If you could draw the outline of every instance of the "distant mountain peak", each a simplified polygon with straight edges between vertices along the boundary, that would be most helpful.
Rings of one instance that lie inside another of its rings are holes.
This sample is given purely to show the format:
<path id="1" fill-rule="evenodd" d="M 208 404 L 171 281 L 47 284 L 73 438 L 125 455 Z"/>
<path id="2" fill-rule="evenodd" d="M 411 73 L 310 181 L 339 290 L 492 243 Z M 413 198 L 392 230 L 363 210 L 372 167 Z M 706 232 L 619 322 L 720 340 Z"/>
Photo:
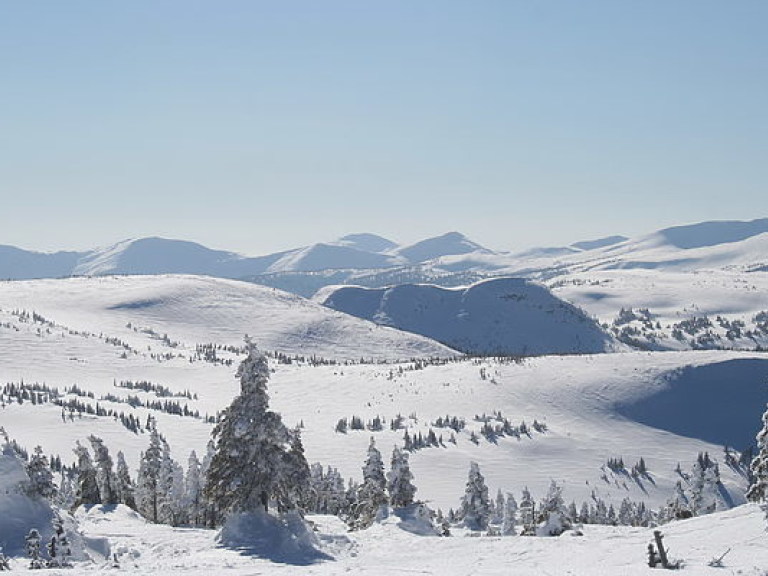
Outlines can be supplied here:
<path id="1" fill-rule="evenodd" d="M 435 237 L 429 238 L 408 246 L 398 249 L 397 254 L 405 258 L 412 263 L 423 262 L 444 256 L 468 254 L 474 252 L 482 252 L 489 253 L 493 252 L 472 241 L 462 234 L 456 231 L 452 231 Z"/>
<path id="2" fill-rule="evenodd" d="M 394 242 L 384 237 L 369 233 L 355 233 L 344 236 L 331 244 L 353 248 L 357 250 L 376 253 L 381 253 L 395 249 L 398 245 Z"/>

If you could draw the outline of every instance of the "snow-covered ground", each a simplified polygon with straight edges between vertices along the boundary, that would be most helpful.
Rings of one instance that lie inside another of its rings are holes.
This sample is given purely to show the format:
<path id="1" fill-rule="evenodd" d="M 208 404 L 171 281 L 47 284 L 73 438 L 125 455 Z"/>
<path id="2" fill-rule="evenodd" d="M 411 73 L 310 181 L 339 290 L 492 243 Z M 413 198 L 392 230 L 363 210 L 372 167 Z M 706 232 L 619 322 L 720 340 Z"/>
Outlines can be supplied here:
<path id="1" fill-rule="evenodd" d="M 397 574 L 420 574 L 440 576 L 505 576 L 509 574 L 538 575 L 628 576 L 653 573 L 647 565 L 647 545 L 653 540 L 652 529 L 598 526 L 585 526 L 581 537 L 568 533 L 556 538 L 521 537 L 468 537 L 460 532 L 448 538 L 417 536 L 401 529 L 396 518 L 390 518 L 364 531 L 349 533 L 336 517 L 310 516 L 309 520 L 316 525 L 319 555 L 314 560 L 305 556 L 286 556 L 277 561 L 270 558 L 223 547 L 218 543 L 216 531 L 151 525 L 126 508 L 120 507 L 116 510 L 103 511 L 97 507 L 79 514 L 81 530 L 88 536 L 109 539 L 113 556 L 108 560 L 97 557 L 95 561 L 77 563 L 75 573 L 113 573 L 123 571 L 147 575 L 188 574 L 231 574 L 236 576 L 257 574 L 314 575 L 362 574 L 372 576 L 389 576 Z M 764 576 L 768 568 L 768 538 L 762 513 L 756 505 L 746 505 L 733 510 L 669 524 L 661 528 L 671 559 L 683 561 L 683 573 L 692 575 L 737 574 L 745 576 Z M 18 558 L 12 565 L 14 571 L 25 571 L 26 561 Z M 727 552 L 720 568 L 709 567 L 709 562 Z M 47 574 L 72 574 L 73 570 L 50 570 Z"/>
<path id="2" fill-rule="evenodd" d="M 617 504 L 625 497 L 657 507 L 664 504 L 678 478 L 675 467 L 689 468 L 699 451 L 707 451 L 720 462 L 723 479 L 738 503 L 745 484 L 741 473 L 722 465 L 723 444 L 742 450 L 754 438 L 767 397 L 768 359 L 758 353 L 712 352 L 633 353 L 531 358 L 521 363 L 468 359 L 433 365 L 426 363 L 313 365 L 307 362 L 273 363 L 270 398 L 290 426 L 301 422 L 308 459 L 338 467 L 344 476 L 357 478 L 371 435 L 385 454 L 403 443 L 404 433 L 427 435 L 430 429 L 443 437 L 443 445 L 414 451 L 411 458 L 420 497 L 445 510 L 458 504 L 470 460 L 479 462 L 494 495 L 497 489 L 518 491 L 527 485 L 540 498 L 552 478 L 564 484 L 566 499 L 580 503 L 595 494 Z M 150 278 L 114 278 L 12 283 L 1 286 L 4 306 L 0 316 L 0 382 L 42 383 L 63 390 L 74 385 L 94 394 L 93 400 L 69 393 L 66 397 L 145 419 L 149 413 L 156 417 L 178 460 L 185 460 L 190 450 L 202 453 L 213 426 L 203 419 L 227 406 L 239 387 L 233 373 L 241 356 L 219 349 L 219 363 L 206 362 L 194 352 L 199 342 L 238 344 L 236 325 L 261 342 L 279 322 L 243 322 L 248 306 L 231 297 L 230 306 L 208 307 L 205 289 L 186 300 L 168 296 L 169 287 L 190 284 L 207 288 L 222 281 L 162 277 L 153 292 Z M 0 411 L 0 424 L 29 449 L 40 443 L 46 451 L 72 461 L 72 446 L 93 432 L 103 437 L 113 452 L 123 450 L 134 465 L 147 442 L 147 435 L 130 432 L 114 418 L 86 415 L 64 420 L 59 406 L 10 403 Z M 154 394 L 114 386 L 125 380 L 151 382 L 190 396 L 173 398 L 201 417 L 179 416 L 127 404 L 129 395 L 148 401 L 161 400 Z M 480 435 L 483 423 L 475 418 L 496 412 L 516 426 L 538 420 L 547 430 L 489 440 Z M 629 467 L 643 457 L 649 465 L 653 481 L 638 481 L 606 469 L 607 459 L 622 457 Z M 368 421 L 379 415 L 384 421 L 384 430 L 335 432 L 337 420 L 356 416 Z M 372 338 L 345 336 L 345 357 L 369 357 L 381 345 Z M 438 417 L 449 415 L 465 419 L 466 427 L 459 432 L 433 425 Z M 18 309 L 38 310 L 46 320 L 22 317 Z M 666 406 L 663 418 L 650 418 L 654 402 Z M 390 431 L 390 421 L 400 414 L 406 428 Z M 160 302 L 154 305 L 115 308 L 115 303 Z M 316 309 L 299 300 L 296 307 Z M 332 353 L 332 341 L 320 353 Z"/>
<path id="3" fill-rule="evenodd" d="M 714 351 L 643 352 L 531 358 L 521 362 L 490 359 L 394 362 L 397 357 L 449 356 L 451 351 L 429 340 L 374 326 L 279 292 L 228 281 L 174 276 L 49 280 L 0 284 L 0 383 L 56 386 L 63 398 L 137 416 L 143 423 L 151 413 L 170 443 L 175 459 L 184 462 L 191 449 L 202 454 L 212 427 L 204 418 L 227 406 L 239 388 L 234 376 L 243 332 L 267 349 L 340 360 L 333 364 L 294 360 L 288 364 L 271 359 L 270 401 L 289 426 L 302 422 L 307 460 L 337 467 L 344 476 L 358 479 L 371 435 L 387 459 L 394 445 L 402 445 L 404 433 L 427 435 L 430 429 L 443 436 L 443 444 L 413 451 L 410 458 L 419 498 L 444 511 L 459 505 L 470 461 L 478 461 L 493 496 L 499 489 L 517 494 L 527 485 L 538 501 L 553 479 L 563 485 L 565 501 L 580 503 L 597 497 L 617 505 L 626 497 L 656 509 L 666 503 L 680 477 L 676 467 L 688 470 L 699 452 L 706 451 L 717 461 L 730 501 L 741 504 L 746 483 L 742 470 L 725 465 L 722 447 L 744 448 L 755 437 L 768 396 L 768 357 L 758 352 Z M 649 530 L 586 526 L 584 537 L 536 538 L 424 538 L 402 531 L 393 519 L 364 532 L 349 534 L 336 518 L 315 518 L 324 552 L 332 558 L 309 566 L 275 564 L 217 547 L 213 531 L 151 526 L 123 511 L 102 514 L 95 510 L 81 518 L 81 527 L 88 536 L 109 538 L 121 566 L 140 573 L 211 572 L 229 566 L 233 573 L 386 574 L 405 572 L 444 574 L 629 574 L 645 572 L 645 548 L 650 538 Z M 51 402 L 7 402 L 0 410 L 0 426 L 28 449 L 36 445 L 71 462 L 73 444 L 93 433 L 103 438 L 113 454 L 122 449 L 135 474 L 139 454 L 148 445 L 148 434 L 128 431 L 114 416 L 70 415 Z M 763 575 L 768 566 L 768 541 L 758 509 L 748 506 L 663 527 L 673 554 L 703 575 L 712 571 L 705 562 L 731 548 L 724 564 L 739 573 Z M 115 386 L 123 381 L 145 380 L 164 387 L 199 417 L 175 415 L 126 403 L 130 394 L 144 401 L 164 400 L 155 394 Z M 481 415 L 529 425 L 528 434 L 483 437 Z M 383 417 L 383 430 L 335 432 L 337 420 L 355 415 L 366 421 Z M 608 459 L 621 457 L 629 468 L 642 457 L 651 472 L 639 478 L 606 467 Z M 458 432 L 435 426 L 438 416 L 463 418 L 467 426 Z M 223 344 L 213 359 L 196 347 L 203 343 Z M 390 358 L 388 363 L 347 363 L 345 358 Z M 406 429 L 390 430 L 390 421 L 400 414 Z M 301 330 L 307 325 L 320 326 L 314 340 Z M 81 569 L 109 570 L 103 561 Z M 75 384 L 83 391 L 64 393 Z"/>

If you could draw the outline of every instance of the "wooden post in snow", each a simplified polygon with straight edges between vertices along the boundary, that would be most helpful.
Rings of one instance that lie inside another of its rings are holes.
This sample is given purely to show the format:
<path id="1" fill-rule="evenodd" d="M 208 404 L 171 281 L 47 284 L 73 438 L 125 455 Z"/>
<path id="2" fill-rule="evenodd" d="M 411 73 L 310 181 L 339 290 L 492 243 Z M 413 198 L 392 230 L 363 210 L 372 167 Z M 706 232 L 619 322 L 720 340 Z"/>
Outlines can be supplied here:
<path id="1" fill-rule="evenodd" d="M 670 568 L 670 567 L 666 551 L 663 545 L 661 531 L 656 530 L 653 532 L 656 543 L 658 554 L 661 561 L 662 567 L 666 569 Z"/>

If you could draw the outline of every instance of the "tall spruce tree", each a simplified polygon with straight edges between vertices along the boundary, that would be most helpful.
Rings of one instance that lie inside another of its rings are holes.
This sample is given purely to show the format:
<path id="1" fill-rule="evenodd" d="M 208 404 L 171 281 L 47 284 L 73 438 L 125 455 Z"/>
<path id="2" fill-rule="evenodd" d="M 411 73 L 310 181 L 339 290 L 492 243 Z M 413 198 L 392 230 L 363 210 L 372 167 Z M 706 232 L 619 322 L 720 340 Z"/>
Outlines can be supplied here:
<path id="1" fill-rule="evenodd" d="M 408 454 L 399 448 L 395 447 L 392 454 L 390 471 L 388 474 L 388 482 L 387 486 L 390 498 L 390 503 L 393 508 L 399 508 L 408 506 L 414 502 L 415 494 L 417 490 L 412 481 L 413 475 L 410 470 L 408 459 Z"/>
<path id="2" fill-rule="evenodd" d="M 296 495 L 306 490 L 306 486 L 290 485 L 294 482 L 309 482 L 308 466 L 302 454 L 290 448 L 294 437 L 282 421 L 280 415 L 269 410 L 267 390 L 269 371 L 267 359 L 250 340 L 246 339 L 247 356 L 240 365 L 237 372 L 241 385 L 241 392 L 224 412 L 213 433 L 216 444 L 216 451 L 211 460 L 206 482 L 206 494 L 220 510 L 238 512 L 245 511 L 268 510 L 271 501 L 282 511 L 297 508 L 300 504 Z M 298 474 L 295 467 L 301 467 L 302 471 Z"/>
<path id="3" fill-rule="evenodd" d="M 53 479 L 53 474 L 49 464 L 48 459 L 43 453 L 41 447 L 37 445 L 26 466 L 26 472 L 29 477 L 28 492 L 31 496 L 39 496 L 47 499 L 51 499 L 56 496 L 57 491 Z"/>
<path id="4" fill-rule="evenodd" d="M 97 504 L 101 504 L 100 492 L 97 479 L 97 473 L 87 448 L 78 441 L 73 451 L 74 451 L 78 459 L 77 466 L 78 471 L 77 476 L 77 484 L 76 491 L 75 506 Z"/>
<path id="5" fill-rule="evenodd" d="M 154 423 L 150 431 L 150 444 L 146 451 L 142 453 L 136 485 L 136 502 L 138 510 L 145 518 L 155 523 L 159 523 L 160 474 L 163 456 L 163 450 L 160 436 Z"/>
<path id="6" fill-rule="evenodd" d="M 88 438 L 94 452 L 94 458 L 96 470 L 96 478 L 99 489 L 100 496 L 102 504 L 116 504 L 120 502 L 115 487 L 116 483 L 115 478 L 112 459 L 107 448 L 104 444 L 102 439 L 91 434 Z"/>
<path id="7" fill-rule="evenodd" d="M 386 481 L 381 453 L 376 447 L 374 438 L 371 437 L 366 460 L 363 469 L 363 482 L 357 489 L 349 520 L 350 526 L 354 529 L 364 529 L 370 526 L 375 520 L 381 508 L 388 503 L 386 491 Z"/>
<path id="8" fill-rule="evenodd" d="M 116 478 L 116 490 L 119 502 L 135 510 L 136 508 L 135 496 L 134 494 L 135 490 L 125 458 L 122 451 L 118 451 L 117 455 Z"/>
<path id="9" fill-rule="evenodd" d="M 189 454 L 187 472 L 185 478 L 184 503 L 184 507 L 187 513 L 189 523 L 195 526 L 203 525 L 203 506 L 201 476 L 201 464 L 194 450 Z"/>
<path id="10" fill-rule="evenodd" d="M 490 505 L 487 486 L 476 462 L 471 462 L 465 492 L 462 500 L 460 513 L 463 520 L 464 525 L 471 530 L 484 530 L 488 528 L 490 516 Z"/>

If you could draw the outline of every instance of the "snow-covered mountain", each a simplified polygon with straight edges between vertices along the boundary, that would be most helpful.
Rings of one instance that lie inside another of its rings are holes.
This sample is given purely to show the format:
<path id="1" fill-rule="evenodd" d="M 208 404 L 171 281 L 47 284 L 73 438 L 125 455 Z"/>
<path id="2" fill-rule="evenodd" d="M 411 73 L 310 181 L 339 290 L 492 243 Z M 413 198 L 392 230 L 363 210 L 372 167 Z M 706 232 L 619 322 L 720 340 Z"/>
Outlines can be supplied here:
<path id="1" fill-rule="evenodd" d="M 0 246 L 0 278 L 13 279 L 29 279 L 75 275 L 94 276 L 117 274 L 193 274 L 238 279 L 265 274 L 307 272 L 342 269 L 351 270 L 381 269 L 407 265 L 446 255 L 466 254 L 473 251 L 491 253 L 457 232 L 444 235 L 402 248 L 387 239 L 371 234 L 351 234 L 331 243 L 321 243 L 257 257 L 246 257 L 233 252 L 214 250 L 193 242 L 155 237 L 126 240 L 113 245 L 84 252 L 59 252 L 51 254 L 27 251 L 11 246 Z"/>
<path id="2" fill-rule="evenodd" d="M 768 218 L 748 222 L 732 221 L 707 222 L 669 228 L 635 238 L 616 236 L 577 242 L 567 246 L 531 248 L 515 252 L 494 252 L 470 240 L 456 231 L 404 246 L 372 234 L 351 234 L 334 242 L 320 243 L 257 257 L 247 257 L 232 252 L 210 249 L 192 242 L 155 238 L 129 240 L 104 248 L 83 252 L 35 253 L 8 246 L 0 247 L 0 278 L 20 279 L 82 275 L 188 273 L 238 279 L 248 278 L 256 282 L 280 287 L 306 296 L 307 277 L 313 277 L 316 285 L 319 272 L 340 271 L 344 283 L 383 287 L 394 276 L 409 277 L 411 282 L 430 282 L 445 285 L 458 285 L 461 279 L 477 280 L 485 277 L 513 275 L 544 279 L 591 270 L 644 269 L 687 271 L 704 268 L 736 268 L 747 271 L 768 270 Z"/>
<path id="3" fill-rule="evenodd" d="M 322 289 L 316 299 L 331 308 L 384 325 L 423 335 L 470 354 L 527 355 L 606 352 L 620 346 L 593 320 L 582 311 L 552 295 L 546 287 L 523 279 L 501 278 L 483 281 L 465 288 L 447 289 L 432 285 L 400 285 L 388 288 L 376 289 L 348 286 Z"/>

